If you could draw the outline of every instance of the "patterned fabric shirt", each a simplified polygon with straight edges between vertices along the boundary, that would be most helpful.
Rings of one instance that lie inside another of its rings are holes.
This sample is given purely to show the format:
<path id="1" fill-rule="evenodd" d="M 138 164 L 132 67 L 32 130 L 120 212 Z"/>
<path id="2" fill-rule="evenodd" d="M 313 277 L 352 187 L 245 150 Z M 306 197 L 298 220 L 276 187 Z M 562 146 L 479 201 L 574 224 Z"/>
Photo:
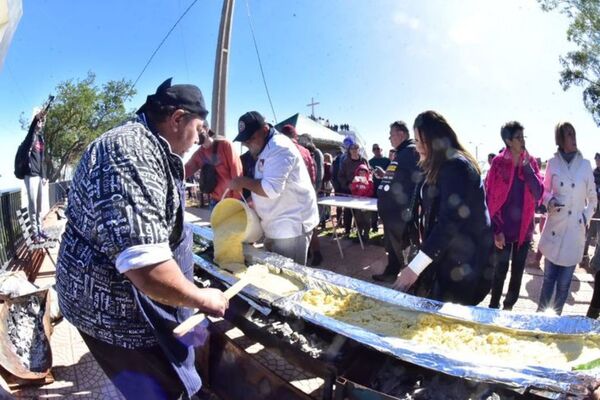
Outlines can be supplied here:
<path id="1" fill-rule="evenodd" d="M 115 268 L 115 262 L 120 253 L 133 246 L 168 243 L 171 250 L 175 249 L 181 236 L 183 214 L 177 187 L 183 179 L 183 166 L 181 158 L 171 152 L 168 143 L 139 122 L 129 122 L 102 135 L 89 146 L 78 165 L 70 188 L 67 211 L 68 221 L 60 249 L 57 266 L 57 290 L 61 309 L 66 319 L 83 332 L 107 343 L 126 348 L 141 348 L 157 345 L 157 340 L 149 324 L 145 321 L 135 300 L 131 282 Z"/>

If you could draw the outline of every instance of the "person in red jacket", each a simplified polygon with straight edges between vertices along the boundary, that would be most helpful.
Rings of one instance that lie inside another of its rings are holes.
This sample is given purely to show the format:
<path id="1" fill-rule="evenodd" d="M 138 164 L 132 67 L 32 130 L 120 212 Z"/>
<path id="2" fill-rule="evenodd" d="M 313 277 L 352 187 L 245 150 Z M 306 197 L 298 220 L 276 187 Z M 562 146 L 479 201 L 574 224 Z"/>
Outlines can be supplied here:
<path id="1" fill-rule="evenodd" d="M 359 197 L 373 197 L 374 189 L 373 176 L 368 166 L 364 164 L 360 164 L 355 171 L 354 177 L 350 185 L 351 195 Z M 369 238 L 369 233 L 371 216 L 371 212 L 365 211 L 355 210 L 354 213 L 358 229 L 358 235 L 361 235 L 363 243 L 367 242 Z"/>
<path id="2" fill-rule="evenodd" d="M 297 147 L 306 166 L 312 183 L 314 185 L 316 181 L 316 168 L 315 163 L 310 153 L 310 151 L 298 143 L 298 135 L 294 125 L 288 124 L 282 127 L 281 133 L 290 138 Z"/>
<path id="3" fill-rule="evenodd" d="M 238 192 L 232 191 L 227 191 L 228 184 L 231 180 L 243 175 L 243 169 L 240 157 L 230 141 L 223 136 L 217 134 L 209 128 L 207 123 L 205 123 L 202 130 L 199 134 L 199 142 L 200 146 L 185 165 L 185 173 L 186 177 L 192 176 L 207 164 L 213 164 L 217 177 L 217 183 L 214 189 L 210 194 L 209 209 L 212 210 L 225 194 L 229 197 L 240 199 L 242 195 Z"/>

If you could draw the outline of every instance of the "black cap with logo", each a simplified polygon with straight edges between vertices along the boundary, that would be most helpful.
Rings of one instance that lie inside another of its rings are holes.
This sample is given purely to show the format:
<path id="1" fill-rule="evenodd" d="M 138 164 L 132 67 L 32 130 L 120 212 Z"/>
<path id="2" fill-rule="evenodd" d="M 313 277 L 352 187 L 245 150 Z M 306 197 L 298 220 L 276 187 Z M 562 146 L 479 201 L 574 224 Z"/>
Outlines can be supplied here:
<path id="1" fill-rule="evenodd" d="M 255 111 L 250 111 L 241 116 L 238 121 L 238 134 L 235 138 L 234 141 L 244 142 L 250 139 L 254 133 L 265 125 L 265 119 L 259 112 Z"/>
<path id="2" fill-rule="evenodd" d="M 171 106 L 185 110 L 191 113 L 196 114 L 205 119 L 208 113 L 201 90 L 196 85 L 185 84 L 171 85 L 172 78 L 169 78 L 158 87 L 155 94 L 147 96 L 146 103 L 136 112 L 139 114 L 147 111 L 148 105 Z"/>

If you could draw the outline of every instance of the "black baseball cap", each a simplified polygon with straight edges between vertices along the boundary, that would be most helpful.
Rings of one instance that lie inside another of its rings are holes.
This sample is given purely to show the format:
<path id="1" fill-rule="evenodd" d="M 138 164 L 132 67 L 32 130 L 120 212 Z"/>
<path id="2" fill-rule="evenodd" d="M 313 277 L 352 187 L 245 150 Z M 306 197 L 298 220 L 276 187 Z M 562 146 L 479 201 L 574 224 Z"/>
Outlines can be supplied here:
<path id="1" fill-rule="evenodd" d="M 596 153 L 594 157 L 594 159 L 600 159 L 600 153 Z"/>
<path id="2" fill-rule="evenodd" d="M 265 125 L 265 119 L 259 112 L 255 111 L 250 111 L 241 116 L 238 121 L 238 134 L 235 138 L 234 141 L 244 142 L 250 139 L 254 133 Z"/>
<path id="3" fill-rule="evenodd" d="M 208 113 L 201 90 L 197 86 L 189 84 L 183 84 L 171 85 L 172 77 L 162 83 L 157 89 L 155 94 L 147 96 L 146 103 L 136 112 L 139 114 L 147 111 L 149 105 L 171 106 L 182 109 L 205 118 Z"/>

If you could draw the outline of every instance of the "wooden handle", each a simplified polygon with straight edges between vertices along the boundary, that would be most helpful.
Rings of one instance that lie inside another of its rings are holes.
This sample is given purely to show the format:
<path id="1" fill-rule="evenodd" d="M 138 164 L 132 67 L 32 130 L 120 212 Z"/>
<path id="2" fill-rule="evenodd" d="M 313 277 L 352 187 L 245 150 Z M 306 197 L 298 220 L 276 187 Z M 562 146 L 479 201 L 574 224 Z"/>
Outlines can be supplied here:
<path id="1" fill-rule="evenodd" d="M 181 337 L 188 333 L 192 329 L 197 325 L 201 323 L 207 316 L 203 313 L 199 313 L 193 315 L 187 319 L 179 325 L 173 330 L 173 334 L 177 337 Z M 229 300 L 242 290 L 245 286 L 249 284 L 249 280 L 241 279 L 233 285 L 224 292 L 225 297 Z"/>
<path id="2" fill-rule="evenodd" d="M 228 300 L 232 298 L 237 294 L 246 286 L 250 283 L 249 280 L 244 279 L 240 279 L 223 293 Z"/>
<path id="3" fill-rule="evenodd" d="M 199 313 L 193 315 L 187 319 L 173 330 L 173 334 L 177 337 L 181 337 L 183 336 L 197 325 L 201 323 L 206 317 L 204 313 Z"/>

